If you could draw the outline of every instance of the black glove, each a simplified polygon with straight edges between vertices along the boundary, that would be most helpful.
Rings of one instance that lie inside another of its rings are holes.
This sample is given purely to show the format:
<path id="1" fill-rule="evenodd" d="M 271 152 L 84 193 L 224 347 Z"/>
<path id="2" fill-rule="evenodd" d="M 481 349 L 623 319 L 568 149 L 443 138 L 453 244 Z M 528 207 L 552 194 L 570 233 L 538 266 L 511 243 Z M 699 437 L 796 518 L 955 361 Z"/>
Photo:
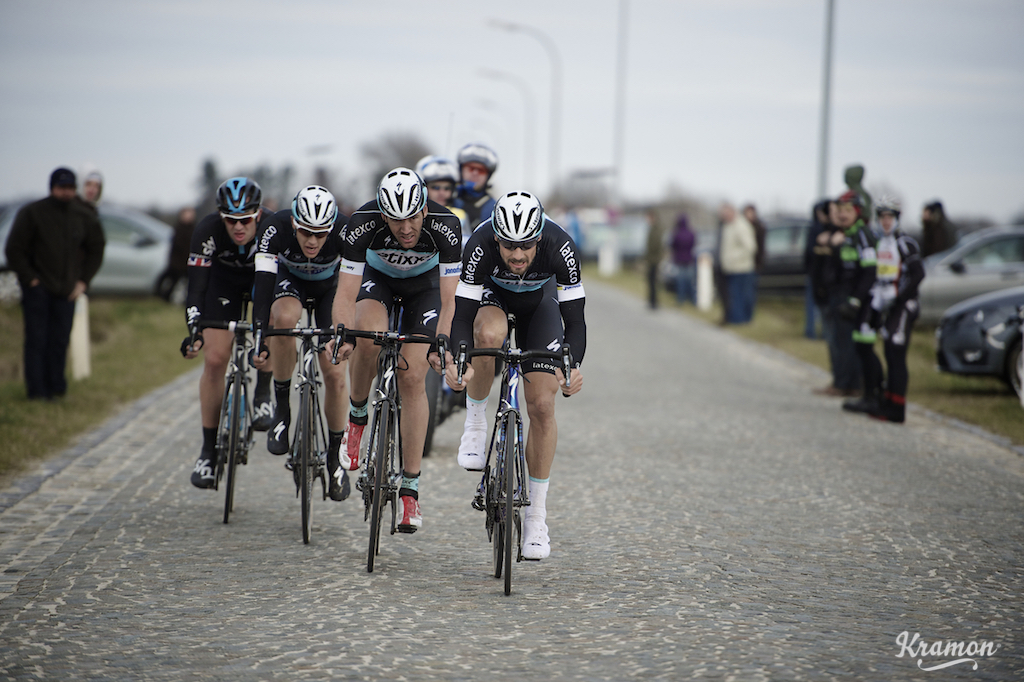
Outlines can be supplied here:
<path id="1" fill-rule="evenodd" d="M 260 347 L 258 355 L 263 355 L 265 352 L 269 359 L 270 352 L 269 348 L 264 342 Z M 253 363 L 254 356 L 257 354 L 255 349 L 250 349 L 248 356 L 249 365 L 255 368 L 255 366 Z"/>
<path id="2" fill-rule="evenodd" d="M 181 345 L 181 353 L 183 357 L 187 357 L 187 353 L 190 346 L 199 341 L 200 348 L 203 344 L 203 338 L 201 332 L 196 332 L 184 338 Z"/>
<path id="3" fill-rule="evenodd" d="M 861 300 L 851 297 L 838 305 L 838 312 L 841 317 L 849 321 L 856 321 L 860 313 L 861 307 Z"/>

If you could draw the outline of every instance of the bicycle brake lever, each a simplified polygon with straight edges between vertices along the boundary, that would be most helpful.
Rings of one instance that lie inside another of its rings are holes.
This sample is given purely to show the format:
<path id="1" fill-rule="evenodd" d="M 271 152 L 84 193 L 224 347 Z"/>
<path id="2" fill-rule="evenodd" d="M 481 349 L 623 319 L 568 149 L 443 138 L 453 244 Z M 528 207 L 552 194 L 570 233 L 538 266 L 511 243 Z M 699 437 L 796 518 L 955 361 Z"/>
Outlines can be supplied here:
<path id="1" fill-rule="evenodd" d="M 570 387 L 571 363 L 570 349 L 568 344 L 563 344 L 562 349 L 562 357 L 565 379 L 564 385 L 567 390 Z"/>
<path id="2" fill-rule="evenodd" d="M 345 332 L 344 326 L 340 323 L 338 323 L 335 328 L 334 341 L 334 345 L 332 353 L 331 362 L 334 366 L 338 364 L 338 358 L 340 347 L 343 343 Z"/>
<path id="3" fill-rule="evenodd" d="M 463 377 L 466 366 L 466 361 L 467 345 L 464 341 L 460 343 L 458 362 L 457 366 L 458 370 L 457 383 L 461 385 L 463 381 Z"/>
<path id="4" fill-rule="evenodd" d="M 444 374 L 446 367 L 447 341 L 443 335 L 439 335 L 437 341 L 437 350 L 439 357 L 441 368 L 441 374 Z"/>

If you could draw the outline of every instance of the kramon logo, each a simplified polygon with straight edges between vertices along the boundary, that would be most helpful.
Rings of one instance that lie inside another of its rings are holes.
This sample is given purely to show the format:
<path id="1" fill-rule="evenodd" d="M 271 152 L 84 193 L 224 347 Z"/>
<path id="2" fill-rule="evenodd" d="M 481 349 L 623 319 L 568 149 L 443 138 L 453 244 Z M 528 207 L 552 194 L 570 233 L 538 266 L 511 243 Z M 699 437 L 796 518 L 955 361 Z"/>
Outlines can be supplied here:
<path id="1" fill-rule="evenodd" d="M 978 664 L 975 657 L 990 657 L 999 649 L 1000 645 L 992 642 L 984 641 L 935 641 L 930 643 L 921 639 L 919 633 L 914 633 L 912 637 L 908 631 L 903 631 L 896 638 L 896 644 L 901 648 L 895 656 L 901 658 L 906 654 L 910 659 L 917 658 L 917 666 L 924 671 L 934 671 L 966 663 L 972 664 L 972 670 L 978 670 Z M 925 666 L 925 657 L 953 659 L 931 665 Z"/>

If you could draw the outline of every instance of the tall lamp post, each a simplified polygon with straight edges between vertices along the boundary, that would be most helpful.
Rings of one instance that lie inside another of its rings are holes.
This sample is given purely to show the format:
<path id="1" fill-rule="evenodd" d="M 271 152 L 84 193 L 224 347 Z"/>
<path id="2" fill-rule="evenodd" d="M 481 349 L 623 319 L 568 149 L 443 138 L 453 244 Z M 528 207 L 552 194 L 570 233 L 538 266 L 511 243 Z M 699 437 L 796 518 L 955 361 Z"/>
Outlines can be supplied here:
<path id="1" fill-rule="evenodd" d="M 830 115 L 833 25 L 834 9 L 834 0 L 826 0 L 826 17 L 821 110 L 819 137 L 819 148 L 817 194 L 815 202 L 826 196 L 828 184 L 827 182 Z"/>
<path id="2" fill-rule="evenodd" d="M 533 183 L 533 156 L 531 150 L 531 144 L 534 136 L 533 127 L 533 99 L 528 85 L 524 79 L 509 73 L 488 69 L 480 69 L 479 75 L 485 78 L 507 82 L 517 88 L 522 96 L 524 108 L 524 144 L 523 148 L 524 162 L 524 184 L 531 190 Z"/>
<path id="3" fill-rule="evenodd" d="M 551 75 L 549 140 L 549 180 L 550 190 L 553 191 L 558 181 L 560 170 L 560 154 L 561 90 L 562 70 L 560 54 L 556 43 L 545 33 L 533 27 L 492 18 L 489 23 L 494 27 L 511 32 L 518 32 L 526 34 L 540 42 L 547 54 L 550 61 Z"/>
<path id="4" fill-rule="evenodd" d="M 628 38 L 628 0 L 619 0 L 619 26 L 615 102 L 614 147 L 613 167 L 615 171 L 613 193 L 613 200 L 616 205 L 621 204 L 622 196 L 624 153 L 625 118 L 626 96 L 626 77 L 627 73 L 626 62 Z"/>

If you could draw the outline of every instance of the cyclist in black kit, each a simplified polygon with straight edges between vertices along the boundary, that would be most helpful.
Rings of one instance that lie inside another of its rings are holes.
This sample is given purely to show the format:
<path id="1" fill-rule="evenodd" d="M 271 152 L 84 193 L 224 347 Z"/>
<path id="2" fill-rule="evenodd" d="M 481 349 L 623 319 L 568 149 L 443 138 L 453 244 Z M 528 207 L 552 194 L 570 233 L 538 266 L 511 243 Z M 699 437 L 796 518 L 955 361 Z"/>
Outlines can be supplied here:
<path id="1" fill-rule="evenodd" d="M 461 183 L 458 187 L 454 205 L 466 213 L 467 231 L 470 233 L 491 216 L 496 200 L 489 194 L 490 182 L 498 166 L 498 156 L 489 146 L 479 143 L 471 143 L 462 147 L 457 155 Z"/>
<path id="2" fill-rule="evenodd" d="M 184 356 L 192 360 L 202 349 L 204 356 L 204 369 L 200 382 L 200 396 L 203 445 L 191 476 L 192 484 L 200 488 L 212 488 L 215 484 L 213 461 L 215 456 L 216 434 L 224 390 L 224 378 L 235 335 L 229 330 L 208 328 L 200 332 L 200 320 L 235 321 L 241 318 L 244 297 L 252 291 L 256 234 L 270 215 L 261 208 L 262 192 L 258 184 L 246 177 L 234 177 L 221 184 L 216 193 L 217 213 L 208 215 L 200 221 L 193 232 L 188 261 L 188 292 L 186 302 L 186 321 L 190 332 L 180 347 Z M 255 430 L 265 430 L 269 427 L 270 409 L 270 372 L 259 372 L 255 392 Z"/>
<path id="3" fill-rule="evenodd" d="M 362 330 L 387 331 L 389 312 L 400 296 L 405 313 L 401 323 L 404 334 L 448 334 L 454 309 L 454 295 L 461 266 L 461 229 L 459 219 L 444 207 L 427 199 L 426 188 L 421 178 L 409 168 L 396 168 L 385 175 L 378 186 L 377 198 L 361 206 L 349 219 L 339 281 L 333 309 L 333 321 Z M 427 345 L 411 344 L 401 350 L 407 365 L 399 374 L 402 409 L 401 432 L 404 469 L 399 495 L 402 510 L 397 530 L 411 534 L 423 525 L 418 500 L 420 466 L 428 419 L 425 377 L 429 367 Z M 376 366 L 377 348 L 369 342 L 356 345 L 344 344 L 338 356 L 344 359 L 353 354 L 350 370 L 350 414 L 346 463 L 351 471 L 358 468 L 361 437 L 367 421 L 367 401 Z M 429 362 L 440 372 L 440 363 L 434 351 Z"/>
<path id="4" fill-rule="evenodd" d="M 310 185 L 299 191 L 290 208 L 274 214 L 258 239 L 255 266 L 254 319 L 278 329 L 293 329 L 300 320 L 306 299 L 315 299 L 317 327 L 331 328 L 331 314 L 344 242 L 347 217 L 338 213 L 336 198 L 325 187 Z M 324 410 L 329 432 L 328 466 L 330 498 L 337 501 L 346 499 L 350 492 L 350 484 L 339 454 L 344 445 L 345 425 L 345 363 L 331 364 L 329 354 L 321 353 L 320 364 L 324 379 Z M 287 336 L 268 337 L 269 360 L 265 351 L 254 357 L 253 363 L 259 370 L 270 364 L 273 368 L 276 407 L 272 426 L 268 432 L 267 448 L 274 455 L 285 455 L 289 449 L 290 401 L 291 379 L 297 356 L 294 338 Z"/>
<path id="5" fill-rule="evenodd" d="M 465 341 L 468 347 L 500 348 L 507 333 L 507 313 L 514 313 L 520 348 L 558 350 L 563 341 L 569 344 L 574 367 L 569 388 L 565 388 L 562 370 L 549 361 L 535 360 L 523 362 L 526 405 L 530 423 L 525 452 L 530 475 L 529 492 L 530 506 L 525 509 L 523 552 L 525 559 L 544 559 L 551 553 L 546 518 L 546 494 L 557 441 L 557 426 L 554 415 L 556 392 L 572 395 L 582 389 L 582 375 L 578 369 L 586 349 L 585 297 L 576 245 L 563 229 L 545 216 L 539 199 L 525 192 L 511 192 L 497 200 L 491 220 L 482 223 L 471 237 L 464 251 L 462 272 L 456 294 L 456 310 L 452 326 L 452 348 Z M 449 365 L 445 376 L 452 389 L 460 390 L 468 386 L 466 425 L 458 453 L 458 464 L 469 470 L 481 470 L 485 466 L 487 441 L 486 404 L 494 376 L 493 357 L 475 357 L 459 385 L 455 363 Z"/>

